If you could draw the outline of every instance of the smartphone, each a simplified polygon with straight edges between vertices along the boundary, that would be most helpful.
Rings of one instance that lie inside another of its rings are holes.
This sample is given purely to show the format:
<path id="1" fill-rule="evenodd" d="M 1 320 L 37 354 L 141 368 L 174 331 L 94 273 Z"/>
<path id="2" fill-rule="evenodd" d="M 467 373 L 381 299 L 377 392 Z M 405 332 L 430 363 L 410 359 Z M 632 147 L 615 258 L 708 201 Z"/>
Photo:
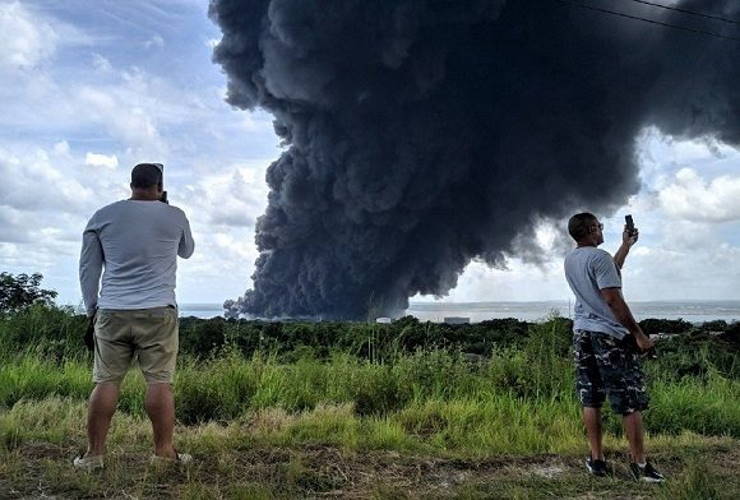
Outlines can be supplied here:
<path id="1" fill-rule="evenodd" d="M 625 216 L 625 222 L 627 227 L 627 231 L 631 234 L 630 235 L 634 234 L 635 230 L 634 222 L 631 214 L 629 214 Z"/>
<path id="2" fill-rule="evenodd" d="M 159 168 L 162 174 L 162 185 L 164 188 L 164 165 L 160 163 L 154 163 L 152 164 Z M 167 191 L 163 189 L 162 197 L 161 195 L 160 201 L 164 203 L 169 203 L 167 197 Z"/>

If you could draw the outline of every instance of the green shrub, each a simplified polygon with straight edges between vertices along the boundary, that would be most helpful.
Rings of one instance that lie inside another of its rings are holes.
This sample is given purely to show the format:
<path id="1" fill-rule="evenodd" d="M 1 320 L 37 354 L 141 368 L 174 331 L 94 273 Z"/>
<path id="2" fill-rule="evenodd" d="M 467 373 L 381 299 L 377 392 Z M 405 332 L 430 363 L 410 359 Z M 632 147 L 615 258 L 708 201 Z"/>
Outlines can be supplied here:
<path id="1" fill-rule="evenodd" d="M 644 319 L 638 323 L 646 335 L 654 335 L 659 333 L 678 334 L 687 332 L 693 328 L 693 324 L 680 318 L 675 320 L 661 319 Z"/>
<path id="2" fill-rule="evenodd" d="M 220 317 L 204 320 L 192 318 L 182 318 L 179 325 L 180 335 L 180 347 L 182 351 L 191 354 L 196 357 L 206 357 L 217 351 L 224 345 L 225 341 L 226 320 Z"/>
<path id="3" fill-rule="evenodd" d="M 700 328 L 702 330 L 718 332 L 725 332 L 728 328 L 728 323 L 724 320 L 713 320 L 709 321 L 703 322 Z"/>

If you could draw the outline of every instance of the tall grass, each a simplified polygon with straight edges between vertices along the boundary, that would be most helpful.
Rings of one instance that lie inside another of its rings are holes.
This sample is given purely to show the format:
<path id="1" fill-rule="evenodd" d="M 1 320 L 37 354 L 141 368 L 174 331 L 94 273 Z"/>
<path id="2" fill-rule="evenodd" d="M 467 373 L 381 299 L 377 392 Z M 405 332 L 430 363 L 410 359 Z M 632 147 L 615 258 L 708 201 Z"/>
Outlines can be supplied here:
<path id="1" fill-rule="evenodd" d="M 694 458 L 688 465 L 681 475 L 676 478 L 676 480 L 669 481 L 665 488 L 659 492 L 659 498 L 665 500 L 718 500 L 722 498 L 731 498 L 725 494 L 732 492 L 723 491 L 721 477 L 717 474 L 712 472 L 706 463 L 703 463 Z"/>
<path id="2" fill-rule="evenodd" d="M 557 321 L 534 326 L 520 348 L 506 347 L 494 350 L 491 356 L 471 363 L 459 352 L 436 349 L 422 350 L 375 361 L 336 351 L 327 361 L 305 354 L 289 364 L 274 354 L 255 354 L 246 359 L 238 349 L 225 350 L 220 357 L 204 360 L 183 357 L 178 369 L 175 385 L 178 419 L 184 424 L 243 421 L 278 410 L 286 417 L 324 411 L 326 419 L 319 424 L 296 419 L 290 437 L 301 440 L 313 435 L 316 439 L 349 445 L 409 447 L 420 441 L 436 449 L 467 450 L 471 453 L 498 452 L 547 452 L 581 441 L 574 387 L 573 370 L 569 355 L 570 335 Z M 646 418 L 649 433 L 675 434 L 690 431 L 707 435 L 740 437 L 740 381 L 717 371 L 706 358 L 707 366 L 696 376 L 676 377 L 670 367 L 652 366 L 650 389 L 653 404 Z M 91 390 L 89 361 L 82 358 L 54 360 L 27 352 L 6 358 L 0 369 L 0 408 L 13 409 L 20 403 L 57 398 L 74 403 L 83 403 Z M 122 388 L 120 410 L 134 418 L 142 418 L 145 386 L 139 373 L 130 373 Z M 620 420 L 611 415 L 606 426 L 617 436 L 620 432 Z"/>
<path id="3" fill-rule="evenodd" d="M 38 303 L 12 314 L 0 314 L 0 361 L 5 358 L 20 353 L 26 353 L 44 357 L 53 360 L 61 360 L 79 356 L 84 350 L 82 338 L 88 320 L 83 316 L 74 314 L 70 308 L 58 308 Z"/>
<path id="4" fill-rule="evenodd" d="M 525 327 L 515 320 L 469 328 L 451 328 L 405 319 L 393 325 L 341 324 L 278 324 L 195 320 L 183 322 L 182 349 L 175 381 L 179 447 L 196 455 L 199 464 L 180 475 L 146 469 L 130 456 L 149 453 L 152 433 L 142 405 L 146 388 L 142 376 L 134 368 L 123 383 L 118 412 L 109 435 L 109 459 L 103 476 L 77 474 L 65 461 L 85 440 L 86 400 L 92 387 L 90 358 L 80 343 L 86 319 L 57 309 L 33 307 L 16 316 L 0 318 L 0 489 L 11 486 L 32 495 L 41 484 L 53 485 L 44 490 L 88 497 L 128 494 L 141 498 L 160 494 L 163 483 L 183 498 L 293 498 L 337 491 L 374 472 L 372 458 L 354 476 L 343 462 L 350 457 L 392 457 L 383 471 L 424 468 L 438 457 L 473 460 L 466 468 L 495 455 L 582 454 L 585 444 L 574 388 L 570 325 L 561 318 Z M 454 491 L 462 498 L 582 496 L 585 488 L 602 497 L 640 493 L 675 498 L 731 498 L 718 481 L 737 486 L 730 461 L 740 437 L 740 375 L 736 343 L 697 333 L 660 343 L 660 359 L 647 365 L 652 403 L 646 416 L 648 447 L 669 470 L 693 452 L 697 457 L 665 488 L 658 490 L 616 480 L 585 486 L 581 472 L 554 480 L 533 475 L 523 460 L 517 473 L 498 471 L 495 480 L 475 481 Z M 609 452 L 626 449 L 619 417 L 606 410 L 606 446 Z M 380 476 L 372 485 L 377 497 L 403 497 L 405 486 Z M 447 481 L 428 471 L 424 478 L 435 488 Z M 725 462 L 705 464 L 719 450 Z"/>

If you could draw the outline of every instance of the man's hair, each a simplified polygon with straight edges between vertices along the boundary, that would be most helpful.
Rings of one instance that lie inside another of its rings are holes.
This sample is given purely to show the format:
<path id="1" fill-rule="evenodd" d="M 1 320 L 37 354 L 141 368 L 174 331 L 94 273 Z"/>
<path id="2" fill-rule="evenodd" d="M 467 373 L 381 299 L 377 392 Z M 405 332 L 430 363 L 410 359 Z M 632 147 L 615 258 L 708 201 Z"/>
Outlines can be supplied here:
<path id="1" fill-rule="evenodd" d="M 586 237 L 589 233 L 590 226 L 598 219 L 592 213 L 584 212 L 573 215 L 569 220 L 568 225 L 568 232 L 574 240 L 579 241 Z"/>
<path id="2" fill-rule="evenodd" d="M 131 184 L 133 188 L 148 189 L 154 186 L 156 186 L 162 183 L 162 172 L 159 167 L 151 163 L 140 163 L 134 167 L 131 173 Z"/>

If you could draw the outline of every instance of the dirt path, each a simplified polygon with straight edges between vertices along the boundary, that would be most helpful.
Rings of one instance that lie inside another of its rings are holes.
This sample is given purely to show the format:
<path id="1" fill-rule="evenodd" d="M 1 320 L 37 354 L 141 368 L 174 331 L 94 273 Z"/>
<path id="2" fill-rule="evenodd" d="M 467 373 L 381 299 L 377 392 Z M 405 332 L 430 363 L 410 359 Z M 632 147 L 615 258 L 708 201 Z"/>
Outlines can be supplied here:
<path id="1" fill-rule="evenodd" d="M 707 497 L 740 498 L 740 452 L 737 446 L 725 447 L 716 446 L 698 451 L 656 454 L 655 461 L 672 480 L 667 486 L 637 484 L 628 477 L 625 456 L 608 457 L 615 466 L 614 476 L 604 479 L 595 479 L 585 475 L 581 458 L 544 455 L 525 457 L 498 456 L 480 460 L 448 459 L 405 455 L 394 452 L 352 452 L 330 447 L 276 448 L 232 450 L 209 456 L 196 456 L 197 462 L 188 468 L 158 468 L 148 465 L 146 454 L 127 450 L 112 450 L 104 471 L 89 474 L 73 471 L 70 461 L 76 450 L 42 443 L 35 443 L 18 450 L 2 453 L 3 464 L 0 470 L 0 498 L 327 498 L 564 498 L 642 498 L 659 496 L 681 498 L 681 492 L 696 491 Z"/>

